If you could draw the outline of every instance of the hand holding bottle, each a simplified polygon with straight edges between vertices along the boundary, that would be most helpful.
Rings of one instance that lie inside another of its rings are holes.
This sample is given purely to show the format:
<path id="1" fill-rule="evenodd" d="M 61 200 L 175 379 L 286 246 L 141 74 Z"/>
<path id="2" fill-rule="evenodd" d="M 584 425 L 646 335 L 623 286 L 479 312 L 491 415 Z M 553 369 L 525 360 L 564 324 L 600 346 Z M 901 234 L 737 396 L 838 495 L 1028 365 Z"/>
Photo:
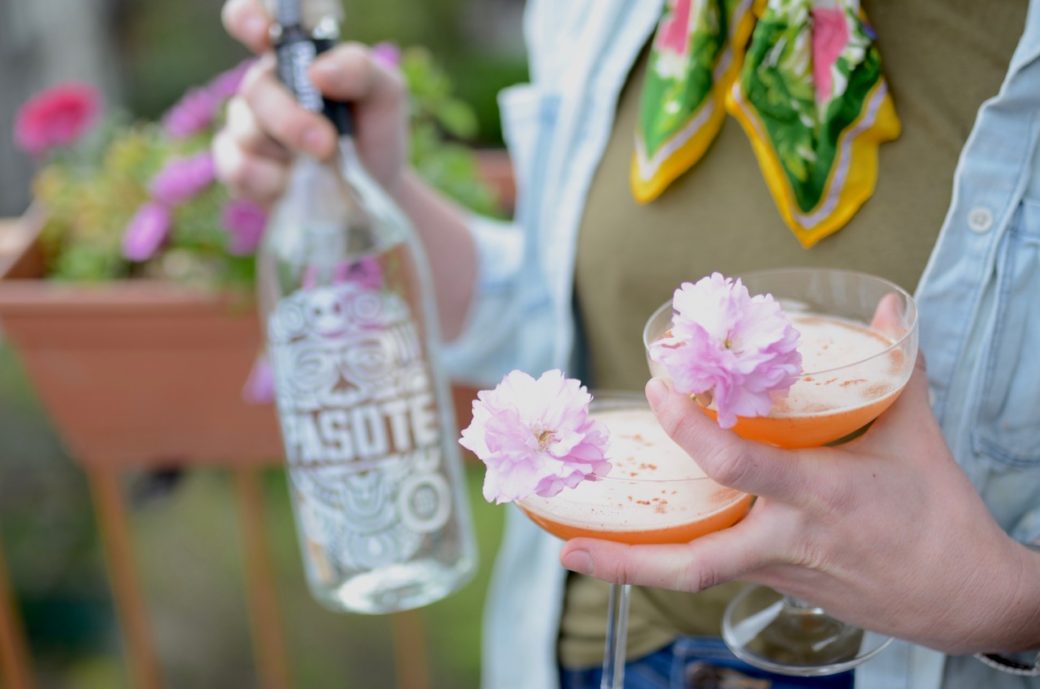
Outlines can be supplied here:
<path id="1" fill-rule="evenodd" d="M 290 164 L 295 153 L 304 153 L 323 160 L 335 154 L 337 142 L 336 131 L 321 114 L 309 112 L 298 104 L 276 75 L 270 41 L 271 17 L 260 0 L 227 0 L 222 13 L 224 24 L 231 35 L 262 57 L 247 75 L 240 93 L 229 105 L 227 122 L 217 137 L 214 146 L 218 176 L 238 195 L 269 204 L 279 197 L 285 188 Z M 405 86 L 399 73 L 375 59 L 368 47 L 355 43 L 345 43 L 320 56 L 309 71 L 313 84 L 329 99 L 351 102 L 356 130 L 354 135 L 359 154 L 367 169 L 379 184 L 393 195 L 401 184 L 407 158 L 407 99 Z"/>
<path id="2" fill-rule="evenodd" d="M 477 276 L 477 256 L 464 211 L 425 184 L 407 165 L 407 96 L 404 83 L 396 71 L 379 63 L 365 46 L 345 42 L 320 55 L 308 72 L 315 87 L 330 99 L 350 101 L 354 125 L 353 137 L 359 156 L 370 176 L 385 190 L 412 221 L 430 259 L 443 336 L 449 341 L 462 331 Z M 229 103 L 227 122 L 213 143 L 218 176 L 235 194 L 271 206 L 288 187 L 291 166 L 298 152 L 326 161 L 337 155 L 338 135 L 325 118 L 300 106 L 277 77 L 271 41 L 272 17 L 263 0 L 226 0 L 222 18 L 230 34 L 262 57 L 249 74 L 239 95 Z"/>

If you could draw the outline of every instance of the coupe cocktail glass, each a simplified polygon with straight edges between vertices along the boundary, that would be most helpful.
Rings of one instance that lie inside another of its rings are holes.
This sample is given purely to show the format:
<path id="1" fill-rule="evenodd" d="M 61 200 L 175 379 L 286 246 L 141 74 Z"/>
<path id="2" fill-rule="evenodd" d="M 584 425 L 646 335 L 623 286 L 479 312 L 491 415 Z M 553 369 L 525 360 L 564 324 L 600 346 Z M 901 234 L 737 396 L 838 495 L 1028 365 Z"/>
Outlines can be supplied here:
<path id="1" fill-rule="evenodd" d="M 751 273 L 740 277 L 752 295 L 769 293 L 779 301 L 800 333 L 804 371 L 785 398 L 778 400 L 768 416 L 738 419 L 733 431 L 745 438 L 784 448 L 807 448 L 843 442 L 869 425 L 897 399 L 912 374 L 917 352 L 917 308 L 911 296 L 901 288 L 878 277 L 848 271 L 798 268 Z M 761 586 L 746 588 L 728 607 L 723 622 L 723 638 L 736 656 L 762 669 L 792 675 L 810 676 L 832 674 L 849 669 L 878 653 L 892 639 L 851 626 L 827 615 L 821 608 Z M 648 354 L 652 343 L 665 335 L 671 327 L 672 307 L 669 301 L 650 318 L 643 333 Z M 648 357 L 652 375 L 667 378 L 667 371 Z M 709 405 L 704 413 L 715 415 Z"/>
<path id="2" fill-rule="evenodd" d="M 751 496 L 720 485 L 708 478 L 680 447 L 661 428 L 641 394 L 597 394 L 591 408 L 592 415 L 609 429 L 610 439 L 607 455 L 612 464 L 611 472 L 602 479 L 584 482 L 551 498 L 532 496 L 519 501 L 519 505 L 530 518 L 548 532 L 562 539 L 588 537 L 632 544 L 684 543 L 703 535 L 729 527 L 744 517 L 751 503 Z M 630 585 L 611 584 L 602 689 L 621 689 L 623 681 Z"/>

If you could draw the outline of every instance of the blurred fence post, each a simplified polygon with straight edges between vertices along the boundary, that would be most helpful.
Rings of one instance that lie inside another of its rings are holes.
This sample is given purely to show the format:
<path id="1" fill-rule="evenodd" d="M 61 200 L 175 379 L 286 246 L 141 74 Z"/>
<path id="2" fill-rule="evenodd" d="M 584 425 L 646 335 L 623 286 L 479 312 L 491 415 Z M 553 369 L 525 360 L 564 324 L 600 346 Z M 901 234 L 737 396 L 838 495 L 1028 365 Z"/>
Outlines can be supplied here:
<path id="1" fill-rule="evenodd" d="M 268 689 L 288 689 L 290 685 L 287 656 L 282 631 L 270 554 L 267 546 L 262 487 L 258 474 L 260 470 L 253 467 L 240 466 L 233 469 L 242 531 L 245 544 L 245 575 L 247 582 L 247 603 L 249 607 L 255 659 L 261 674 L 261 685 Z"/>
<path id="2" fill-rule="evenodd" d="M 2 543 L 0 543 L 0 677 L 7 689 L 31 689 L 35 686 L 29 668 L 27 648 L 19 619 L 16 614 L 15 606 L 3 554 Z"/>
<path id="3" fill-rule="evenodd" d="M 104 545 L 107 562 L 126 651 L 126 658 L 131 679 L 133 689 L 160 689 L 162 685 L 143 598 L 134 563 L 126 508 L 116 469 L 109 467 L 92 466 L 87 468 Z"/>

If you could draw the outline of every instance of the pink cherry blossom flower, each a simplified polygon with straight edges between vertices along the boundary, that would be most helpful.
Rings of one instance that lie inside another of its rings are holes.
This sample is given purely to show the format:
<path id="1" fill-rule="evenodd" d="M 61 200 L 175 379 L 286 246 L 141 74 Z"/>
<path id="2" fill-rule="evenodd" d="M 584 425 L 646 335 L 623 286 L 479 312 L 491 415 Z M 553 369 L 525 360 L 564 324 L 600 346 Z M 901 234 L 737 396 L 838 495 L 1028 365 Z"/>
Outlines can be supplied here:
<path id="1" fill-rule="evenodd" d="M 17 146 L 28 153 L 38 156 L 58 147 L 67 146 L 77 141 L 94 122 L 100 110 L 100 93 L 93 87 L 84 83 L 68 82 L 43 91 L 22 105 L 16 116 L 14 136 Z"/>
<path id="2" fill-rule="evenodd" d="M 650 357 L 665 368 L 675 389 L 686 394 L 710 395 L 716 408 L 719 426 L 731 428 L 739 415 L 749 417 L 768 415 L 775 395 L 785 395 L 801 371 L 801 356 L 797 349 L 799 334 L 771 295 L 751 296 L 740 280 L 731 280 L 715 273 L 695 283 L 683 283 L 673 296 L 673 327 L 666 336 L 651 344 Z"/>
<path id="3" fill-rule="evenodd" d="M 153 178 L 150 188 L 152 196 L 155 200 L 172 207 L 192 198 L 215 181 L 215 167 L 212 154 L 206 150 L 192 156 L 172 160 Z"/>
<path id="4" fill-rule="evenodd" d="M 234 255 L 248 255 L 254 252 L 261 241 L 267 220 L 267 215 L 263 208 L 254 203 L 244 200 L 231 200 L 224 207 L 222 214 L 222 224 L 228 235 L 228 252 Z"/>
<path id="5" fill-rule="evenodd" d="M 522 499 L 533 494 L 550 498 L 566 488 L 575 488 L 582 480 L 593 480 L 607 475 L 611 467 L 605 456 L 608 438 L 607 428 L 589 416 L 591 396 L 578 380 L 566 378 L 560 370 L 550 370 L 536 379 L 521 371 L 510 372 L 494 390 L 480 392 L 473 404 L 473 420 L 462 433 L 460 444 L 473 452 L 487 467 L 483 489 L 485 499 L 499 503 Z"/>
<path id="6" fill-rule="evenodd" d="M 124 234 L 123 243 L 123 256 L 132 261 L 141 262 L 148 260 L 153 257 L 168 235 L 171 227 L 171 216 L 168 208 L 161 203 L 152 202 L 142 205 L 129 223 Z"/>

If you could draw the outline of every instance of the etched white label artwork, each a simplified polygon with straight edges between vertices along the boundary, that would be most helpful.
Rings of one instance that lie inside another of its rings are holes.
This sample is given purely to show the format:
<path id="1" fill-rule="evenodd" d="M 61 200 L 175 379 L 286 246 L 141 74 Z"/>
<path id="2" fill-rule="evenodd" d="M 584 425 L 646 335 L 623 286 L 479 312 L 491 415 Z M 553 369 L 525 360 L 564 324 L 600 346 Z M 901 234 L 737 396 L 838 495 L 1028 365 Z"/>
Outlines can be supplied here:
<path id="1" fill-rule="evenodd" d="M 425 536 L 444 527 L 452 510 L 449 482 L 438 471 L 441 461 L 441 433 L 432 380 L 416 325 L 407 305 L 398 295 L 351 282 L 302 290 L 280 301 L 268 324 L 268 348 L 276 378 L 277 402 L 299 526 L 317 574 L 324 579 L 330 574 L 326 568 L 368 570 L 407 561 L 417 552 Z"/>

